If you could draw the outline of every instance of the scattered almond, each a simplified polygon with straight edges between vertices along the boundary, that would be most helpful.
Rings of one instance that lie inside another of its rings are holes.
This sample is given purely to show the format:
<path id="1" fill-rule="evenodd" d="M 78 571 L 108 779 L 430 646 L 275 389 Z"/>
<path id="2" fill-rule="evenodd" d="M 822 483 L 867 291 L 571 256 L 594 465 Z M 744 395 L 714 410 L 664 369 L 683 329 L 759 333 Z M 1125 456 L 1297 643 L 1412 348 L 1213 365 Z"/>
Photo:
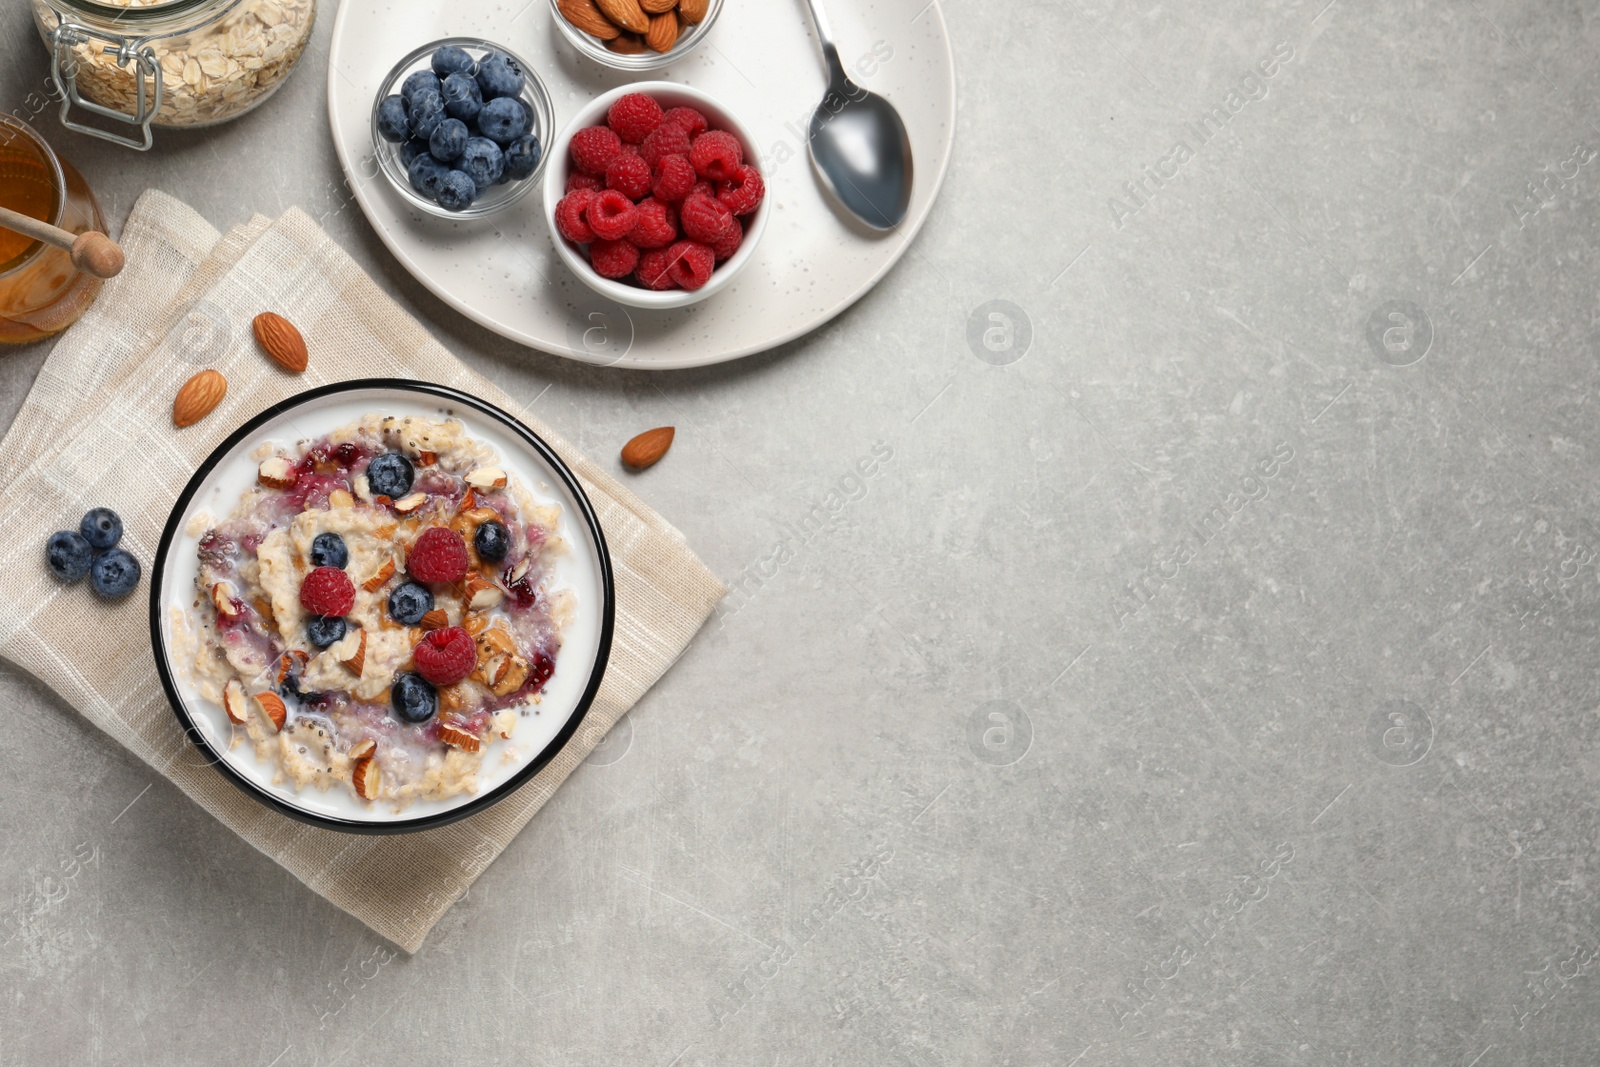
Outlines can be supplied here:
<path id="1" fill-rule="evenodd" d="M 309 654 L 303 650 L 297 649 L 291 649 L 283 654 L 279 661 L 276 679 L 276 684 L 281 685 L 290 679 L 292 675 L 297 675 L 306 665 L 309 661 Z"/>
<path id="2" fill-rule="evenodd" d="M 354 651 L 346 658 L 340 662 L 357 677 L 361 677 L 364 670 L 367 641 L 367 635 L 365 629 L 358 629 L 356 633 L 356 645 Z"/>
<path id="3" fill-rule="evenodd" d="M 675 427 L 667 426 L 648 430 L 632 438 L 621 450 L 621 458 L 624 464 L 632 468 L 641 470 L 652 466 L 664 456 L 673 442 L 675 435 Z"/>
<path id="4" fill-rule="evenodd" d="M 239 615 L 234 603 L 234 590 L 228 582 L 220 582 L 213 585 L 211 591 L 211 599 L 219 619 L 232 619 Z"/>
<path id="5" fill-rule="evenodd" d="M 438 733 L 439 740 L 450 746 L 455 747 L 467 752 L 478 752 L 482 746 L 479 738 L 466 730 L 450 723 L 441 720 Z"/>
<path id="6" fill-rule="evenodd" d="M 679 0 L 678 11 L 685 23 L 697 24 L 703 20 L 708 12 L 709 0 Z"/>
<path id="7" fill-rule="evenodd" d="M 646 50 L 642 36 L 636 32 L 624 31 L 614 38 L 605 42 L 605 47 L 612 52 L 619 54 L 641 54 Z"/>
<path id="8" fill-rule="evenodd" d="M 520 689 L 526 682 L 530 672 L 530 665 L 521 657 L 513 655 L 506 657 L 495 675 L 491 689 L 497 696 L 506 696 Z"/>
<path id="9" fill-rule="evenodd" d="M 464 493 L 461 501 L 458 506 L 458 512 L 463 512 L 468 511 L 476 507 L 476 498 L 475 491 L 469 486 Z"/>
<path id="10" fill-rule="evenodd" d="M 274 732 L 281 731 L 286 723 L 287 715 L 287 708 L 281 697 L 276 693 L 269 690 L 255 695 L 254 700 L 263 717 L 271 724 Z"/>
<path id="11" fill-rule="evenodd" d="M 609 21 L 624 29 L 636 33 L 643 33 L 648 29 L 649 19 L 637 0 L 595 0 L 596 5 Z"/>
<path id="12" fill-rule="evenodd" d="M 179 388 L 174 401 L 172 416 L 174 424 L 179 427 L 186 427 L 197 422 L 211 412 L 225 396 L 227 389 L 227 379 L 216 369 L 206 369 L 194 375 Z"/>
<path id="13" fill-rule="evenodd" d="M 448 616 L 445 610 L 441 608 L 435 608 L 426 612 L 419 620 L 419 624 L 424 631 L 429 631 L 448 627 Z"/>
<path id="14" fill-rule="evenodd" d="M 241 682 L 236 678 L 228 681 L 224 688 L 222 705 L 229 721 L 236 725 L 243 725 L 247 722 L 248 699 Z"/>
<path id="15" fill-rule="evenodd" d="M 672 11 L 677 6 L 678 0 L 639 0 L 641 8 L 649 15 L 654 15 Z"/>
<path id="16" fill-rule="evenodd" d="M 488 610 L 500 604 L 504 599 L 504 593 L 499 587 L 473 572 L 467 576 L 463 597 L 469 608 L 476 611 Z"/>
<path id="17" fill-rule="evenodd" d="M 352 768 L 352 782 L 357 795 L 364 800 L 372 800 L 377 797 L 381 783 L 380 772 L 375 755 L 368 755 L 356 760 Z"/>
<path id="18" fill-rule="evenodd" d="M 427 501 L 427 495 L 422 492 L 416 492 L 391 503 L 398 512 L 407 513 L 415 510 Z"/>
<path id="19" fill-rule="evenodd" d="M 479 490 L 505 487 L 508 481 L 506 472 L 502 469 L 493 467 L 482 467 L 474 470 L 465 476 L 465 481 L 472 487 Z"/>
<path id="20" fill-rule="evenodd" d="M 262 462 L 258 469 L 258 480 L 261 485 L 271 489 L 284 490 L 292 488 L 298 480 L 298 475 L 293 464 L 283 456 L 272 456 Z"/>
<path id="21" fill-rule="evenodd" d="M 353 761 L 374 755 L 376 751 L 376 742 L 370 738 L 361 741 L 351 748 L 347 755 Z"/>
<path id="22" fill-rule="evenodd" d="M 329 494 L 328 501 L 330 509 L 342 509 L 354 507 L 355 501 L 353 496 L 347 489 L 333 489 Z"/>
<path id="23" fill-rule="evenodd" d="M 363 583 L 363 588 L 369 592 L 375 592 L 379 589 L 392 577 L 396 570 L 396 563 L 392 557 L 384 562 L 374 574 Z"/>
<path id="24" fill-rule="evenodd" d="M 592 0 L 559 0 L 558 9 L 568 22 L 582 31 L 603 40 L 609 40 L 617 36 L 620 30 L 606 18 Z"/>
<path id="25" fill-rule="evenodd" d="M 530 559 L 524 558 L 514 566 L 509 577 L 509 582 L 514 583 L 520 581 L 526 574 L 530 567 Z"/>
<path id="26" fill-rule="evenodd" d="M 254 317 L 252 324 L 253 332 L 264 353 L 285 369 L 296 373 L 303 372 L 308 364 L 308 350 L 303 337 L 298 329 L 284 317 L 272 312 L 263 312 Z"/>
<path id="27" fill-rule="evenodd" d="M 679 32 L 679 17 L 674 11 L 669 10 L 664 12 L 651 15 L 647 31 L 644 36 L 644 43 L 650 49 L 658 53 L 665 53 L 671 50 L 676 42 Z"/>

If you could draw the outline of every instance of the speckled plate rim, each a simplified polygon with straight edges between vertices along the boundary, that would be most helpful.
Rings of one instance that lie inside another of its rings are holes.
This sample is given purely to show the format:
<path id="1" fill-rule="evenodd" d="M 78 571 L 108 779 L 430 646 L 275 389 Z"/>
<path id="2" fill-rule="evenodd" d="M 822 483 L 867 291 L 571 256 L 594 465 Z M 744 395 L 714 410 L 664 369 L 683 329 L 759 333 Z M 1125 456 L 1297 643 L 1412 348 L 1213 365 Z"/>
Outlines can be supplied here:
<path id="1" fill-rule="evenodd" d="M 337 382 L 307 390 L 276 403 L 245 422 L 218 445 L 199 466 L 176 499 L 155 549 L 150 586 L 150 633 L 156 668 L 169 705 L 186 737 L 221 775 L 251 798 L 299 822 L 337 831 L 369 835 L 390 835 L 436 829 L 488 808 L 524 785 L 556 756 L 577 732 L 595 698 L 608 666 L 615 622 L 615 586 L 609 551 L 599 521 L 581 484 L 559 455 L 539 436 L 502 409 L 464 392 L 429 382 L 391 378 L 367 378 Z M 602 601 L 598 641 L 591 675 L 567 721 L 552 741 L 522 768 L 490 791 L 447 810 L 416 818 L 373 820 L 346 819 L 306 810 L 254 782 L 232 767 L 196 724 L 172 670 L 162 625 L 164 584 L 170 549 L 189 517 L 190 508 L 214 468 L 247 439 L 298 408 L 327 397 L 373 389 L 415 393 L 429 400 L 461 405 L 497 423 L 523 442 L 550 470 L 576 503 L 595 552 Z"/>

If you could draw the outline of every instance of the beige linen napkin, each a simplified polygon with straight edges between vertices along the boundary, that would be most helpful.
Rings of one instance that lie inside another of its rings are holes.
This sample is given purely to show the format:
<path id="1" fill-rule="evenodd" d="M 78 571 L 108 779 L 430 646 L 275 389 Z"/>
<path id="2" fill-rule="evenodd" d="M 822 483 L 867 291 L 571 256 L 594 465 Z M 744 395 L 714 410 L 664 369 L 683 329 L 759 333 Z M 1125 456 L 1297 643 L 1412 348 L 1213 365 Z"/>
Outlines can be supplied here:
<path id="1" fill-rule="evenodd" d="M 453 386 L 515 412 L 519 406 L 483 377 L 465 367 L 394 303 L 302 211 L 250 222 L 221 235 L 186 205 L 152 190 L 137 202 L 122 235 L 129 267 L 106 286 L 95 306 L 56 344 L 0 449 L 0 558 L 13 560 L 11 600 L 22 609 L 0 617 L 0 655 L 37 675 L 94 723 L 171 780 L 229 827 L 322 895 L 407 951 L 417 950 L 427 933 L 615 723 L 682 652 L 725 591 L 669 524 L 547 427 L 524 415 L 521 419 L 555 448 L 580 479 L 604 529 L 616 575 L 616 626 L 609 667 L 583 729 L 534 779 L 494 807 L 448 827 L 397 837 L 364 837 L 311 828 L 263 807 L 224 780 L 182 736 L 157 680 L 148 631 L 148 567 L 172 502 L 199 463 L 235 426 L 280 399 L 322 383 L 368 376 L 416 378 Z M 114 507 L 125 519 L 124 545 L 147 566 L 137 595 L 109 606 L 95 599 L 85 582 L 62 588 L 43 565 L 43 540 L 96 504 Z M 271 309 L 296 322 L 308 339 L 313 358 L 304 375 L 282 373 L 258 351 L 249 328 L 255 313 Z M 178 430 L 170 419 L 176 385 L 206 365 L 222 370 L 230 386 L 220 406 L 198 425 Z"/>

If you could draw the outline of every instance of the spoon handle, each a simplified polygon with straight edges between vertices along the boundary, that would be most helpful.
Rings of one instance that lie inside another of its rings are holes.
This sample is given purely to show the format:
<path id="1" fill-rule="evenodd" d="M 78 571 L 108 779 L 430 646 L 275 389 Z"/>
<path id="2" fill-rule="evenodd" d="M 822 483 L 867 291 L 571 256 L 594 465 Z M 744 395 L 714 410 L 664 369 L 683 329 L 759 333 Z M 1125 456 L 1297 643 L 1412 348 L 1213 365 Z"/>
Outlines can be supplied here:
<path id="1" fill-rule="evenodd" d="M 0 206 L 0 228 L 8 229 L 69 252 L 75 268 L 100 278 L 109 278 L 121 271 L 124 260 L 120 248 L 105 235 L 94 231 L 78 234 L 54 226 L 10 209 Z"/>
<path id="2" fill-rule="evenodd" d="M 817 36 L 821 52 L 831 75 L 834 80 L 844 80 L 846 76 L 836 48 L 828 22 L 820 0 L 806 0 L 807 5 Z"/>

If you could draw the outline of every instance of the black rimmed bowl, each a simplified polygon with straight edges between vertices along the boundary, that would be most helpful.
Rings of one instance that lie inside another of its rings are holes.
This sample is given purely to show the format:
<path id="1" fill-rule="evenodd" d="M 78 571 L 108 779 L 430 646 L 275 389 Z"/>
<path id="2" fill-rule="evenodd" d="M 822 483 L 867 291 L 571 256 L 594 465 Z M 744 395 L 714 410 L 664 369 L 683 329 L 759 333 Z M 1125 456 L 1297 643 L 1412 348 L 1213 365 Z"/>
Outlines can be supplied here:
<path id="1" fill-rule="evenodd" d="M 397 379 L 363 379 L 321 386 L 284 400 L 244 423 L 211 453 L 178 496 L 156 549 L 151 582 L 150 625 L 157 672 L 177 719 L 193 747 L 187 757 L 208 764 L 254 800 L 304 823 L 350 833 L 393 834 L 436 828 L 488 808 L 527 782 L 574 738 L 601 684 L 609 655 L 615 620 L 614 586 L 608 550 L 595 513 L 576 477 L 548 444 L 506 412 L 475 397 L 447 387 Z M 234 732 L 221 708 L 202 696 L 186 665 L 174 662 L 174 649 L 182 647 L 181 628 L 198 620 L 197 541 L 207 528 L 231 512 L 243 491 L 255 484 L 259 456 L 251 456 L 265 441 L 291 447 L 373 413 L 458 418 L 469 436 L 490 445 L 538 503 L 557 502 L 563 510 L 558 531 L 569 547 L 553 569 L 551 585 L 573 589 L 578 605 L 564 630 L 554 673 L 534 712 L 521 717 L 512 738 L 486 746 L 479 792 L 439 800 L 413 801 L 397 813 L 390 803 L 361 803 L 341 784 L 322 790 L 273 783 L 274 765 L 257 759 L 249 741 L 233 744 Z M 195 521 L 204 512 L 212 521 Z"/>

